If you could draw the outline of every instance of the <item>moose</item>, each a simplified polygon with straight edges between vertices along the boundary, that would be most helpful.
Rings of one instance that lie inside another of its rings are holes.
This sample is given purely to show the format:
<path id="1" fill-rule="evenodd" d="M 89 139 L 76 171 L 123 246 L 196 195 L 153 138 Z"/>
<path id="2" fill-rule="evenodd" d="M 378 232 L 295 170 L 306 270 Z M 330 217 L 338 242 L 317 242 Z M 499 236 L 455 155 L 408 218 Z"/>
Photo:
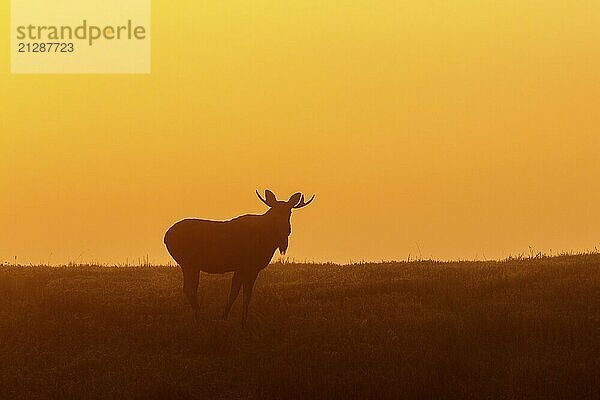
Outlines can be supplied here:
<path id="1" fill-rule="evenodd" d="M 259 215 L 246 214 L 227 221 L 218 221 L 199 219 L 185 219 L 174 224 L 165 234 L 164 241 L 169 253 L 181 268 L 183 273 L 183 291 L 197 318 L 199 314 L 197 291 L 201 271 L 212 274 L 233 273 L 229 295 L 222 317 L 226 320 L 243 284 L 243 299 L 242 326 L 246 325 L 248 310 L 254 284 L 259 272 L 268 265 L 277 249 L 284 255 L 288 247 L 288 238 L 291 233 L 290 221 L 292 209 L 298 209 L 309 205 L 314 199 L 314 194 L 307 203 L 302 193 L 295 193 L 286 201 L 279 201 L 271 190 L 266 190 L 264 199 L 257 190 L 257 197 L 270 208 L 263 214 Z"/>

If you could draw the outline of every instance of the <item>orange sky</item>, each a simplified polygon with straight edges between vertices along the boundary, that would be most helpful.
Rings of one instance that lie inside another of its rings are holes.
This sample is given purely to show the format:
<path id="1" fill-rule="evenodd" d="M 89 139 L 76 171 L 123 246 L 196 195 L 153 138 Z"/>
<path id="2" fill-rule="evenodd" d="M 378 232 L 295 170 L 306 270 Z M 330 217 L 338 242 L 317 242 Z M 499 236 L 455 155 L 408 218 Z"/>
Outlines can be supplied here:
<path id="1" fill-rule="evenodd" d="M 10 75 L 8 1 L 0 7 L 0 261 L 64 263 L 68 261 L 135 262 L 146 255 L 155 263 L 169 260 L 161 238 L 171 223 L 188 216 L 221 219 L 264 210 L 253 190 L 269 188 L 286 198 L 296 191 L 318 194 L 314 204 L 293 214 L 289 256 L 294 259 L 345 262 L 361 260 L 404 259 L 410 254 L 436 258 L 495 258 L 534 251 L 579 250 L 600 247 L 600 161 L 600 3 L 596 1 L 305 1 L 292 2 L 190 1 L 171 2 L 152 0 L 152 73 L 148 75 Z"/>

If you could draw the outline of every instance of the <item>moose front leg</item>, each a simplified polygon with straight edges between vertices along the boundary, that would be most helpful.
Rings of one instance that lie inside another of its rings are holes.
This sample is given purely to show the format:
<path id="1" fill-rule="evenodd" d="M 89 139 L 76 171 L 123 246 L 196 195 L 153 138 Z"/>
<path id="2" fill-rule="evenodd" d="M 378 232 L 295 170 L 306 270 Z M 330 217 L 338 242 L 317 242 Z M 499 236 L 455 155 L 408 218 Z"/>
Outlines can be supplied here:
<path id="1" fill-rule="evenodd" d="M 243 294 L 243 304 L 242 323 L 243 328 L 246 326 L 246 322 L 250 300 L 252 295 L 253 287 L 257 277 L 259 271 L 253 272 L 250 272 L 243 277 L 243 287 L 244 285 Z"/>
<path id="2" fill-rule="evenodd" d="M 227 303 L 223 313 L 222 319 L 227 320 L 230 311 L 239 293 L 242 283 L 242 274 L 239 272 L 235 272 L 232 279 L 230 290 Z"/>

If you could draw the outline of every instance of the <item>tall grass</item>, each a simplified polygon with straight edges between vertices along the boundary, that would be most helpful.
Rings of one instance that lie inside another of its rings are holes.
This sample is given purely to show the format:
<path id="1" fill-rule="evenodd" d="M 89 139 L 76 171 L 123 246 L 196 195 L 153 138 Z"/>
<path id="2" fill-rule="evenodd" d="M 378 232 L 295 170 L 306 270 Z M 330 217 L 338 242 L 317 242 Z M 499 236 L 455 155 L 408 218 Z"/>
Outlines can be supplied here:
<path id="1" fill-rule="evenodd" d="M 0 266 L 0 398 L 155 398 L 267 398 L 522 399 L 600 399 L 600 254 L 534 257 L 491 262 L 439 262 L 427 261 L 347 265 L 275 263 L 259 275 L 251 308 L 248 331 L 239 326 L 239 302 L 227 323 L 219 320 L 229 285 L 229 276 L 202 276 L 200 292 L 204 318 L 196 324 L 181 294 L 181 271 L 175 266 L 128 267 L 84 266 L 46 267 Z"/>

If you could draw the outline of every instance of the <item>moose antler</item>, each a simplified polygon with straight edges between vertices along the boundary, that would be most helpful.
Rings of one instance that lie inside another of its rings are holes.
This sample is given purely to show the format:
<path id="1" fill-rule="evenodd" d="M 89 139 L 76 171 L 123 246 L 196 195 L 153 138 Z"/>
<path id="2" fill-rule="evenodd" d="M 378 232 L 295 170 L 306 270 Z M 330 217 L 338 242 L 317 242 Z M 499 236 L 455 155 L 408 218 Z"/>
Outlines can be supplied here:
<path id="1" fill-rule="evenodd" d="M 270 207 L 273 207 L 277 202 L 276 196 L 275 196 L 273 192 L 267 189 L 266 191 L 265 189 L 265 198 L 263 198 L 256 189 L 256 193 L 260 200 L 265 204 Z"/>
<path id="2" fill-rule="evenodd" d="M 266 205 L 270 207 L 271 206 L 267 203 L 266 199 L 263 198 L 260 194 L 258 190 L 255 191 L 259 199 Z"/>
<path id="3" fill-rule="evenodd" d="M 308 202 L 305 202 L 304 195 L 302 195 L 300 200 L 298 204 L 293 207 L 294 209 L 298 209 L 304 207 L 308 205 L 314 200 L 315 196 L 314 194 Z"/>

